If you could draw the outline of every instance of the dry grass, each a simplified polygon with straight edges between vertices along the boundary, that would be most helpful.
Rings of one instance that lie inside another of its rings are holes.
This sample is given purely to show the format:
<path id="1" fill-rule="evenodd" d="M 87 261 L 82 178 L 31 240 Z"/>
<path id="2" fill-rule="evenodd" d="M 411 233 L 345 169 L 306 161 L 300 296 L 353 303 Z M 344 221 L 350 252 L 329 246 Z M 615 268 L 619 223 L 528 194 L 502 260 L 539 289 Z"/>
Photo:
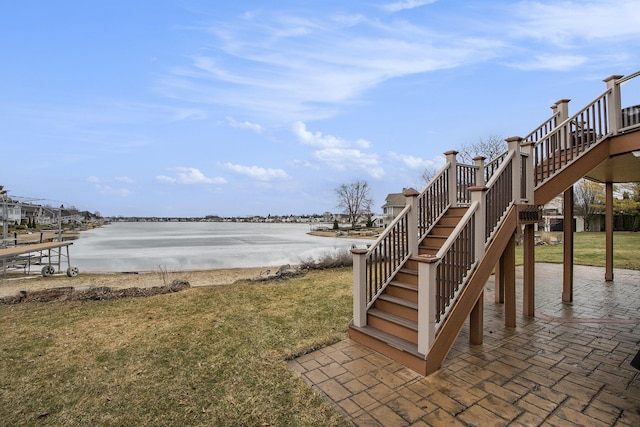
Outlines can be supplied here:
<path id="1" fill-rule="evenodd" d="M 340 269 L 311 273 L 286 281 L 259 284 L 243 283 L 220 287 L 190 289 L 182 292 L 154 297 L 106 301 L 41 303 L 0 306 L 0 327 L 3 332 L 0 354 L 0 419 L 6 425 L 201 425 L 346 425 L 340 416 L 287 368 L 286 359 L 344 338 L 351 313 L 351 269 Z"/>

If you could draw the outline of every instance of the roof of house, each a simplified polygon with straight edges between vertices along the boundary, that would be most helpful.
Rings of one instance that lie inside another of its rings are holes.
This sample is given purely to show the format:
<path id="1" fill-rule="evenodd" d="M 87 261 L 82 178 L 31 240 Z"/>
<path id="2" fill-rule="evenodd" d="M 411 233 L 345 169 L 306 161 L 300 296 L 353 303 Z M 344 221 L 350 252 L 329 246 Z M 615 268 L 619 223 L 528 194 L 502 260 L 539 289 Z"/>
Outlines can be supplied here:
<path id="1" fill-rule="evenodd" d="M 385 204 L 382 206 L 383 208 L 388 207 L 403 207 L 406 205 L 405 196 L 401 193 L 391 193 L 389 194 L 388 194 L 385 200 Z"/>

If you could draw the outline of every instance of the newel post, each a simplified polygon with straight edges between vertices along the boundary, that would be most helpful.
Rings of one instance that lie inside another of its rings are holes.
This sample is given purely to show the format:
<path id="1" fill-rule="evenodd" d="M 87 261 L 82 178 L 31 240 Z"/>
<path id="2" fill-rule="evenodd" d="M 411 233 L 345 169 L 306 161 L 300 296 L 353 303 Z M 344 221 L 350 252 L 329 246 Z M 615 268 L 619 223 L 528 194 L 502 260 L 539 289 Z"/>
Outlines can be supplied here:
<path id="1" fill-rule="evenodd" d="M 448 195 L 448 199 L 451 207 L 455 207 L 458 205 L 457 194 L 457 161 L 456 156 L 459 152 L 452 150 L 444 153 L 446 160 L 447 164 L 449 164 L 449 168 L 447 172 L 448 176 L 447 185 Z"/>
<path id="2" fill-rule="evenodd" d="M 622 78 L 622 75 L 613 75 L 603 80 L 607 86 L 607 90 L 611 90 L 608 113 L 609 115 L 609 132 L 614 135 L 618 133 L 622 126 L 622 114 L 620 85 L 616 83 L 618 79 Z"/>
<path id="3" fill-rule="evenodd" d="M 472 159 L 473 163 L 476 168 L 475 173 L 475 186 L 483 186 L 486 184 L 485 179 L 484 169 L 485 165 L 484 160 L 485 162 L 486 158 L 481 156 L 479 156 Z"/>
<path id="4" fill-rule="evenodd" d="M 359 327 L 363 327 L 367 325 L 366 310 L 367 303 L 366 280 L 366 255 L 368 251 L 366 249 L 358 248 L 353 248 L 351 251 L 353 255 L 353 318 L 354 326 Z"/>
<path id="5" fill-rule="evenodd" d="M 556 126 L 563 122 L 569 118 L 569 113 L 568 104 L 570 101 L 570 99 L 561 99 L 555 103 L 555 107 L 551 107 L 554 112 L 558 113 L 558 122 Z M 567 141 L 568 135 L 564 130 L 559 133 L 560 141 L 559 140 L 560 147 L 554 147 L 555 149 L 559 148 L 563 149 L 569 146 Z"/>
<path id="6" fill-rule="evenodd" d="M 522 169 L 523 173 L 521 179 L 525 180 L 525 191 L 522 195 L 526 204 L 534 204 L 534 189 L 535 185 L 534 178 L 534 173 L 533 142 L 529 141 L 530 142 L 522 142 L 521 145 Z"/>
<path id="7" fill-rule="evenodd" d="M 437 317 L 436 294 L 436 276 L 440 258 L 429 255 L 421 255 L 414 258 L 418 261 L 418 352 L 425 356 L 435 340 L 436 334 L 436 321 Z"/>
<path id="8" fill-rule="evenodd" d="M 511 198 L 516 204 L 520 202 L 521 186 L 521 164 L 520 145 L 522 141 L 522 138 L 515 136 L 506 139 L 508 146 L 509 153 L 516 153 L 513 157 L 512 172 L 512 193 Z"/>
<path id="9" fill-rule="evenodd" d="M 485 251 L 486 229 L 486 194 L 487 188 L 484 186 L 474 186 L 469 188 L 471 196 L 471 203 L 473 206 L 477 201 L 478 207 L 474 215 L 474 260 L 480 260 L 484 255 Z"/>
<path id="10" fill-rule="evenodd" d="M 402 190 L 405 197 L 405 204 L 412 207 L 411 208 L 408 213 L 408 248 L 411 255 L 418 255 L 419 244 L 418 239 L 419 239 L 418 222 L 418 197 L 420 193 L 416 190 L 412 188 Z"/>

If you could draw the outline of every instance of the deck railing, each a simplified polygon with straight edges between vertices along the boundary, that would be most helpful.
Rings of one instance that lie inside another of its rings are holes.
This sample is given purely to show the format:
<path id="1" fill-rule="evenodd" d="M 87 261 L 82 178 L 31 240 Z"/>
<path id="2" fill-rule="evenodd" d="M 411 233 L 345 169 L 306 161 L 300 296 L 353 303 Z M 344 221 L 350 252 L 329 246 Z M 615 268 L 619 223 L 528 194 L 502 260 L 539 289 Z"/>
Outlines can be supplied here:
<path id="1" fill-rule="evenodd" d="M 534 143 L 533 150 L 535 171 L 534 178 L 536 185 L 548 179 L 559 170 L 581 155 L 589 148 L 604 137 L 609 135 L 609 117 L 608 113 L 611 91 L 609 88 L 584 108 L 574 115 L 560 123 L 554 130 Z"/>
<path id="2" fill-rule="evenodd" d="M 452 166 L 448 163 L 429 183 L 423 190 L 418 197 L 418 239 L 421 240 L 429 231 L 446 210 L 450 203 L 448 187 L 449 177 L 449 172 Z"/>
<path id="3" fill-rule="evenodd" d="M 457 164 L 456 167 L 456 200 L 459 205 L 468 205 L 470 202 L 470 194 L 468 189 L 476 184 L 476 172 L 477 168 L 473 165 Z"/>
<path id="4" fill-rule="evenodd" d="M 364 270 L 360 279 L 364 279 L 364 283 L 365 293 L 363 302 L 367 308 L 381 292 L 389 281 L 410 255 L 409 240 L 409 217 L 411 206 L 407 205 L 385 230 L 382 234 L 364 255 Z M 357 254 L 359 250 L 354 249 L 352 253 Z"/>
<path id="5" fill-rule="evenodd" d="M 498 225 L 500 220 L 513 200 L 513 168 L 514 159 L 522 158 L 518 154 L 517 158 L 515 152 L 509 152 L 499 169 L 492 177 L 487 184 L 486 199 L 486 212 L 485 241 L 488 241 L 490 237 Z"/>
<path id="6" fill-rule="evenodd" d="M 640 99 L 638 99 L 638 85 L 640 85 L 640 79 L 633 80 L 640 76 L 640 71 L 637 72 L 616 80 L 616 87 L 620 91 L 621 121 L 621 132 L 625 132 L 637 129 L 640 125 Z M 626 94 L 630 94 L 632 99 L 626 99 Z M 628 88 L 629 83 L 632 87 Z"/>
<path id="7" fill-rule="evenodd" d="M 457 296 L 467 276 L 476 260 L 474 248 L 475 246 L 475 205 L 474 209 L 470 209 L 469 214 L 461 222 L 462 225 L 459 230 L 454 231 L 455 237 L 450 240 L 450 244 L 442 248 L 438 255 L 442 252 L 442 257 L 436 268 L 436 291 L 435 295 L 436 303 L 436 323 L 438 323 L 444 318 Z"/>

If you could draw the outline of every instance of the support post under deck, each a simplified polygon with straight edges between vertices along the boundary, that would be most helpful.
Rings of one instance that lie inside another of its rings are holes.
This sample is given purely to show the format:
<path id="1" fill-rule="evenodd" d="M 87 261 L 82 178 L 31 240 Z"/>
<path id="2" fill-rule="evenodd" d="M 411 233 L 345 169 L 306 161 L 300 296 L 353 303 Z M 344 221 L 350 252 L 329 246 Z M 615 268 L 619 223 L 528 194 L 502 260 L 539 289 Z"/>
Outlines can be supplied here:
<path id="1" fill-rule="evenodd" d="M 516 327 L 516 306 L 515 283 L 515 235 L 512 235 L 506 247 L 502 258 L 504 258 L 504 287 L 505 309 L 505 327 Z"/>
<path id="2" fill-rule="evenodd" d="M 573 302 L 573 284 L 574 232 L 573 217 L 574 211 L 573 196 L 573 187 L 571 187 L 564 192 L 563 219 L 563 283 L 562 302 Z"/>
<path id="3" fill-rule="evenodd" d="M 613 201 L 613 182 L 607 182 L 605 186 L 606 199 L 605 208 L 605 281 L 613 281 L 614 277 L 613 266 L 613 234 L 614 224 Z"/>
<path id="4" fill-rule="evenodd" d="M 523 314 L 526 316 L 535 317 L 535 249 L 534 228 L 534 224 L 527 224 L 524 226 L 523 247 Z"/>

